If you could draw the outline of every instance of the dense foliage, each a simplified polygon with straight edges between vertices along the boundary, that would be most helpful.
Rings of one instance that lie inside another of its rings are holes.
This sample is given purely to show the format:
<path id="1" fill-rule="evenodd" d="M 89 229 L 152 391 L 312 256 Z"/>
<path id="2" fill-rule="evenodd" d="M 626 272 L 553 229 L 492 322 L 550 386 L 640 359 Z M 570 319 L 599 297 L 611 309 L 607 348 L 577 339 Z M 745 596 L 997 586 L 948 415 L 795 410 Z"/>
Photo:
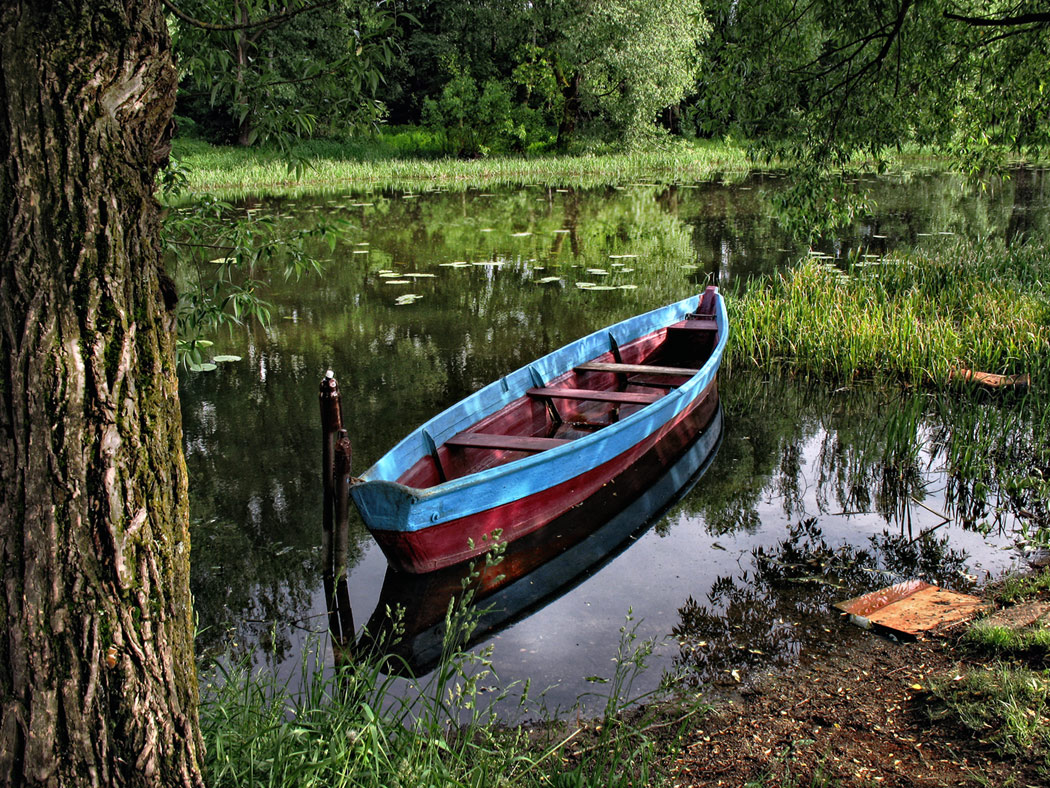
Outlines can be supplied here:
<path id="1" fill-rule="evenodd" d="M 370 4 L 352 0 L 291 4 L 278 0 L 187 0 L 178 7 L 219 27 L 270 19 L 243 29 L 203 29 L 173 18 L 183 77 L 180 112 L 213 138 L 245 144 L 277 134 L 341 136 L 384 118 L 395 125 L 421 125 L 433 130 L 440 152 L 463 156 L 577 147 L 582 142 L 638 143 L 662 127 L 687 136 L 742 134 L 768 153 L 801 155 L 819 163 L 841 164 L 859 150 L 879 155 L 905 143 L 933 144 L 952 150 L 969 167 L 983 166 L 1007 151 L 1047 145 L 1050 107 L 1044 96 L 1050 76 L 1050 12 L 1034 1 L 896 0 L 859 7 L 836 0 L 771 0 L 745 4 L 730 0 L 543 0 L 519 4 L 504 0 L 397 0 Z"/>
<path id="2" fill-rule="evenodd" d="M 369 3 L 352 0 L 290 5 L 282 0 L 180 0 L 178 7 L 183 16 L 169 19 L 178 56 L 181 77 L 177 111 L 185 126 L 196 127 L 215 140 L 249 145 L 259 140 L 284 141 L 319 134 L 338 134 L 378 121 L 385 111 L 377 96 L 383 74 L 391 67 L 395 55 L 396 39 L 393 14 L 386 3 Z"/>

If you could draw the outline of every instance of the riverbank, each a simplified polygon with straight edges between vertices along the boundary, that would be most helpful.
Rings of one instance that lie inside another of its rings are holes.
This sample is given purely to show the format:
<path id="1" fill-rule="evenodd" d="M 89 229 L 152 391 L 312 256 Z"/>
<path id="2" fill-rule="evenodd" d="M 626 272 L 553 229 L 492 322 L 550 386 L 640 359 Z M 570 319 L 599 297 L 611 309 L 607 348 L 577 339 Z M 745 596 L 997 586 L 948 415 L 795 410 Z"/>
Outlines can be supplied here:
<path id="1" fill-rule="evenodd" d="M 715 706 L 682 740 L 679 754 L 667 763 L 668 780 L 677 786 L 878 786 L 1045 785 L 1050 773 L 1050 737 L 1047 704 L 1050 682 L 1045 671 L 1050 655 L 1046 647 L 1008 654 L 990 647 L 980 624 L 946 638 L 900 644 L 834 619 L 830 610 L 825 639 L 810 646 L 792 670 L 758 677 Z M 1027 583 L 1028 590 L 1012 598 L 1009 604 L 1047 599 L 1045 572 Z M 1024 631 L 1048 634 L 1044 620 Z M 996 604 L 996 589 L 985 590 L 989 603 Z M 999 627 L 1000 636 L 1010 628 Z"/>
<path id="2" fill-rule="evenodd" d="M 508 185 L 537 184 L 584 188 L 655 178 L 662 182 L 705 180 L 716 177 L 742 177 L 750 168 L 744 147 L 720 142 L 670 142 L 646 151 L 576 155 L 502 156 L 468 159 L 399 154 L 397 150 L 324 142 L 301 143 L 291 151 L 291 157 L 275 149 L 217 146 L 198 140 L 176 140 L 173 153 L 186 171 L 191 193 L 240 191 L 261 194 L 316 190 L 338 186 L 358 189 L 379 188 L 410 190 L 437 188 L 460 190 Z M 302 162 L 299 173 L 289 169 L 289 159 Z"/>
<path id="3" fill-rule="evenodd" d="M 548 154 L 459 159 L 440 156 L 425 148 L 400 142 L 400 134 L 389 138 L 345 142 L 315 141 L 300 142 L 289 152 L 259 147 L 247 148 L 213 145 L 200 139 L 184 138 L 174 140 L 173 156 L 185 171 L 188 190 L 193 193 L 287 194 L 332 188 L 417 190 L 431 188 L 462 190 L 511 185 L 535 184 L 568 188 L 592 188 L 641 181 L 669 183 L 741 179 L 757 165 L 748 156 L 747 144 L 718 140 L 684 140 L 667 137 L 645 150 L 572 154 Z M 949 169 L 949 160 L 921 149 L 908 149 L 894 156 L 892 167 L 922 171 Z M 857 171 L 874 171 L 874 163 L 860 158 L 852 164 Z M 299 162 L 298 171 L 289 162 Z"/>
<path id="4" fill-rule="evenodd" d="M 231 669 L 210 674 L 202 710 L 211 786 L 322 784 L 329 786 L 600 786 L 876 786 L 1045 785 L 1050 773 L 1050 650 L 1046 617 L 1025 627 L 975 625 L 944 638 L 902 644 L 859 629 L 829 609 L 825 638 L 809 644 L 790 669 L 716 682 L 706 697 L 625 709 L 617 699 L 618 683 L 612 689 L 607 713 L 598 719 L 505 727 L 486 712 L 483 697 L 488 680 L 484 658 L 452 659 L 438 673 L 440 701 L 398 700 L 389 693 L 390 682 L 365 660 L 335 676 L 318 671 L 303 698 L 292 698 L 263 674 Z M 1050 573 L 1045 572 L 984 590 L 989 604 L 1003 609 L 1037 601 L 1050 610 Z M 646 654 L 628 639 L 617 676 L 625 680 Z M 1002 645 L 1011 635 L 1026 648 L 1012 651 Z"/>

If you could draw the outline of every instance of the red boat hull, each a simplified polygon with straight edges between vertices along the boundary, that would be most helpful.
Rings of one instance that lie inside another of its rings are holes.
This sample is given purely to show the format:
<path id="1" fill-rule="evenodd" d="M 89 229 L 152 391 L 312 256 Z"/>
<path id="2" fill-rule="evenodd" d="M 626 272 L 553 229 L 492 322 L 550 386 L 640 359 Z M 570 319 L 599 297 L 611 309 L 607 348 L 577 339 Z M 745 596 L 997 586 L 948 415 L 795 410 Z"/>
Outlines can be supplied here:
<path id="1" fill-rule="evenodd" d="M 673 420 L 625 452 L 562 483 L 511 502 L 420 530 L 407 532 L 372 530 L 373 535 L 394 567 L 404 572 L 425 573 L 450 566 L 487 552 L 494 540 L 510 543 L 543 527 L 600 491 L 603 486 L 615 481 L 618 493 L 627 501 L 644 491 L 663 471 L 674 463 L 699 432 L 708 426 L 718 409 L 717 380 L 713 380 L 697 398 Z"/>

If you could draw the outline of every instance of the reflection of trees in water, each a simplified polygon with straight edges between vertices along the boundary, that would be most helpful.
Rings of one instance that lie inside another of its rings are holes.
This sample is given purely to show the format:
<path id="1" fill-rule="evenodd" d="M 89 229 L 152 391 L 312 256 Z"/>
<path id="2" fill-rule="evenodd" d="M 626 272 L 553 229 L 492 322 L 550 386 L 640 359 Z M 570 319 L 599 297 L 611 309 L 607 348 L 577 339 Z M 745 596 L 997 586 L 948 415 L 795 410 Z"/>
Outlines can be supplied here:
<path id="1" fill-rule="evenodd" d="M 723 376 L 720 387 L 728 425 L 717 462 L 705 480 L 703 490 L 687 497 L 675 511 L 702 517 L 710 534 L 750 532 L 758 528 L 760 505 L 774 496 L 786 516 L 873 514 L 910 532 L 913 511 L 935 499 L 934 509 L 972 529 L 1008 529 L 1016 516 L 1047 522 L 1046 490 L 1037 483 L 1050 477 L 1050 448 L 1042 438 L 1043 426 L 1050 418 L 1046 406 L 1031 398 L 990 398 L 953 391 L 934 394 L 860 385 L 832 392 L 826 386 L 787 379 L 774 380 L 739 370 Z M 673 514 L 657 528 L 669 529 L 676 519 Z"/>
<path id="2" fill-rule="evenodd" d="M 306 197 L 280 220 L 298 228 L 316 210 L 352 218 L 360 234 L 338 246 L 321 281 L 273 282 L 274 324 L 231 339 L 219 338 L 220 348 L 245 357 L 211 376 L 185 376 L 182 395 L 193 518 L 193 585 L 203 648 L 221 645 L 229 634 L 247 649 L 270 650 L 270 627 L 255 621 L 278 621 L 279 647 L 289 639 L 319 586 L 317 513 L 320 509 L 316 384 L 326 368 L 334 368 L 341 380 L 358 470 L 370 464 L 415 425 L 484 384 L 573 338 L 632 314 L 685 295 L 711 270 L 727 277 L 770 269 L 773 249 L 784 245 L 755 183 L 752 192 L 716 184 L 695 188 L 652 186 L 586 191 L 508 190 L 491 199 L 474 193 L 427 195 L 413 201 L 376 195 L 374 208 L 343 208 Z M 1050 463 L 1035 405 L 1000 400 L 987 402 L 886 391 L 862 386 L 833 393 L 818 383 L 769 379 L 739 370 L 722 378 L 727 428 L 718 459 L 699 489 L 677 510 L 702 516 L 712 534 L 754 531 L 768 490 L 777 490 L 790 518 L 805 517 L 806 484 L 815 485 L 818 515 L 849 511 L 878 512 L 890 523 L 905 523 L 913 499 L 927 501 L 931 462 L 944 468 L 948 509 L 975 528 L 1001 511 L 1030 511 L 1034 523 L 1048 522 L 1036 470 L 1050 478 Z M 933 180 L 916 179 L 877 197 L 902 237 L 965 222 L 952 216 L 971 195 Z M 637 282 L 638 291 L 594 293 L 534 284 L 544 274 L 563 275 L 569 283 L 591 265 L 613 271 L 609 254 L 638 254 L 618 281 Z M 437 273 L 410 286 L 426 297 L 408 309 L 393 306 L 395 292 L 377 274 L 386 266 Z M 503 258 L 503 267 L 438 268 L 437 262 Z M 354 514 L 351 541 L 358 554 L 370 538 Z M 1033 176 L 1025 187 L 1038 198 L 1046 178 Z M 357 241 L 370 241 L 369 254 L 355 254 Z M 509 233 L 529 230 L 534 234 L 516 239 Z M 819 438 L 816 459 L 807 444 Z M 887 231 L 884 223 L 861 232 Z M 672 515 L 657 530 L 672 527 Z"/>
<path id="3" fill-rule="evenodd" d="M 1038 397 L 991 397 L 954 391 L 938 394 L 901 392 L 861 386 L 838 392 L 793 381 L 772 381 L 757 375 L 736 373 L 723 380 L 722 394 L 727 413 L 727 429 L 718 459 L 701 489 L 685 499 L 676 511 L 702 517 L 710 534 L 756 531 L 762 506 L 775 496 L 787 518 L 803 517 L 775 547 L 754 549 L 751 564 L 740 575 L 719 577 L 702 602 L 691 598 L 681 607 L 674 633 L 681 645 L 676 665 L 694 682 L 733 681 L 731 670 L 785 666 L 796 659 L 802 643 L 813 640 L 829 622 L 830 604 L 913 576 L 950 588 L 967 587 L 966 554 L 951 547 L 947 538 L 912 529 L 911 516 L 918 506 L 940 511 L 967 530 L 1015 529 L 1019 520 L 1038 526 L 1050 525 L 1050 446 L 1042 437 L 1049 413 Z M 817 518 L 876 513 L 889 527 L 859 544 L 830 545 Z M 662 525 L 666 530 L 678 519 L 673 513 Z"/>
<path id="4" fill-rule="evenodd" d="M 967 588 L 971 582 L 965 573 L 967 554 L 949 547 L 947 538 L 929 537 L 917 540 L 885 531 L 870 537 L 865 548 L 849 544 L 831 546 L 814 517 L 792 525 L 786 538 L 770 549 L 759 547 L 752 551 L 750 568 L 737 577 L 721 576 L 712 585 L 703 604 L 690 597 L 679 610 L 679 623 L 671 630 L 680 647 L 673 666 L 691 685 L 732 682 L 749 669 L 785 667 L 797 660 L 802 645 L 820 638 L 833 614 L 832 603 L 914 576 L 950 588 Z"/>

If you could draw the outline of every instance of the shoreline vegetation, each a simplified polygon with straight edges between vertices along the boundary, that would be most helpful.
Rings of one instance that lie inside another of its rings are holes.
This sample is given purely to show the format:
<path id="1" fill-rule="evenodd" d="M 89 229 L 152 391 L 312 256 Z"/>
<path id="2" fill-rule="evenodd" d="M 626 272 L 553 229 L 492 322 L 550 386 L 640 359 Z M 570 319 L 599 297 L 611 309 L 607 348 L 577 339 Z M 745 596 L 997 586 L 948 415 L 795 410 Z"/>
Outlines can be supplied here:
<path id="1" fill-rule="evenodd" d="M 781 168 L 780 162 L 759 163 L 749 158 L 748 143 L 725 140 L 686 140 L 659 136 L 647 148 L 630 151 L 599 150 L 568 154 L 502 155 L 469 159 L 441 156 L 420 131 L 396 131 L 349 141 L 308 141 L 297 143 L 288 151 L 271 148 L 214 145 L 196 138 L 176 138 L 172 154 L 186 173 L 189 193 L 271 195 L 317 191 L 340 187 L 363 189 L 385 188 L 411 190 L 429 187 L 458 190 L 524 184 L 594 188 L 639 180 L 666 183 L 685 183 L 711 179 L 738 180 L 755 169 Z M 913 146 L 894 156 L 890 167 L 912 171 L 947 170 L 951 164 L 948 158 Z M 857 158 L 851 166 L 858 171 L 874 171 L 878 165 L 870 159 Z M 288 162 L 300 162 L 299 172 Z"/>

